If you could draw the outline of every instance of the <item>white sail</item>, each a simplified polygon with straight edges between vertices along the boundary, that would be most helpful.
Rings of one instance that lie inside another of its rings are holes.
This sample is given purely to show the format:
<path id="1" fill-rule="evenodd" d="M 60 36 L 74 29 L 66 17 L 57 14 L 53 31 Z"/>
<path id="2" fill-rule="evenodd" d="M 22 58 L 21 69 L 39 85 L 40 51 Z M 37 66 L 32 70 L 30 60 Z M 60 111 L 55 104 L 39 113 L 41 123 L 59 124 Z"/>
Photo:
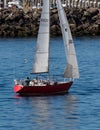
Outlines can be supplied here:
<path id="1" fill-rule="evenodd" d="M 57 0 L 57 5 L 58 13 L 60 21 L 61 28 L 64 42 L 65 50 L 68 64 L 67 65 L 64 72 L 64 77 L 69 78 L 79 78 L 79 74 L 77 60 L 74 46 L 72 37 L 68 22 L 67 18 L 61 3 L 61 0 Z"/>
<path id="2" fill-rule="evenodd" d="M 48 72 L 48 63 L 49 59 L 48 61 L 49 55 L 49 0 L 43 0 L 43 5 L 42 12 L 41 16 L 39 29 L 37 41 L 36 52 L 35 51 L 34 63 L 32 73 L 41 73 Z"/>

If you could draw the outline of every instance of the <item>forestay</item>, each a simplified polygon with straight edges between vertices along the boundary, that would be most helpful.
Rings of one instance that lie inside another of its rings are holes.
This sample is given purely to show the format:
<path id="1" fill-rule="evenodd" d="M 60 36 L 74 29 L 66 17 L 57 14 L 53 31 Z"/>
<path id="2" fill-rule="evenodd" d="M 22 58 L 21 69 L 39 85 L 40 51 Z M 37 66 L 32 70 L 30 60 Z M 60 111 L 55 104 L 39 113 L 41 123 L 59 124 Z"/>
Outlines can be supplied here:
<path id="1" fill-rule="evenodd" d="M 48 72 L 48 66 L 49 50 L 49 0 L 43 0 L 43 5 L 42 12 L 41 16 L 39 29 L 37 41 L 36 50 L 34 59 L 34 63 L 32 73 L 41 73 Z"/>
<path id="2" fill-rule="evenodd" d="M 64 77 L 69 78 L 79 78 L 79 74 L 77 60 L 74 46 L 72 37 L 68 22 L 67 18 L 61 3 L 61 0 L 57 0 L 57 5 L 58 13 L 60 21 L 61 28 L 64 42 L 65 49 L 67 60 L 68 63 L 64 72 Z"/>

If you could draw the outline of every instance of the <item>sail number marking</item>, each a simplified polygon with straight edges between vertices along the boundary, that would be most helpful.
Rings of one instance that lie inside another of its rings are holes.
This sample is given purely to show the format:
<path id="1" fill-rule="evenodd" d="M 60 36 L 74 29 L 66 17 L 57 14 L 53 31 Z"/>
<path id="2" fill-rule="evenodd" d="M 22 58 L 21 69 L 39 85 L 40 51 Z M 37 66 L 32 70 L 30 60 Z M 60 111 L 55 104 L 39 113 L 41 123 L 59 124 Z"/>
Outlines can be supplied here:
<path id="1" fill-rule="evenodd" d="M 69 39 L 69 44 L 72 44 L 73 42 L 73 40 Z"/>
<path id="2" fill-rule="evenodd" d="M 50 20 L 46 19 L 41 19 L 42 22 L 48 22 Z"/>

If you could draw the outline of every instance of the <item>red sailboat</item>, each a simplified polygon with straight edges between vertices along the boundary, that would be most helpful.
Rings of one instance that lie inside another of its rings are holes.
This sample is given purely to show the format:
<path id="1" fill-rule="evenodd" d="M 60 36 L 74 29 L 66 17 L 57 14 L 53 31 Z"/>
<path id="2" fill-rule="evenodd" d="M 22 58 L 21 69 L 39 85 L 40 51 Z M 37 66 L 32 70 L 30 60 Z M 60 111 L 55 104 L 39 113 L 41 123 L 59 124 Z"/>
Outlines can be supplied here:
<path id="1" fill-rule="evenodd" d="M 55 84 L 57 83 L 51 84 L 45 84 L 40 86 L 40 85 L 29 86 L 17 85 L 14 86 L 14 90 L 15 92 L 20 94 L 21 95 L 27 96 L 38 95 L 50 95 L 65 94 L 67 91 L 68 93 L 68 91 L 71 86 L 73 82 L 71 81 L 67 83 L 66 82 Z"/>
<path id="2" fill-rule="evenodd" d="M 73 82 L 73 78 L 79 78 L 79 75 L 77 61 L 76 54 L 72 37 L 68 22 L 63 8 L 60 0 L 57 0 L 57 6 L 60 23 L 64 44 L 67 60 L 67 64 L 64 73 L 64 78 L 69 78 L 70 80 L 66 82 L 64 81 L 61 82 L 57 81 L 56 82 L 49 79 L 47 80 L 36 79 L 30 80 L 27 77 L 27 80 L 20 84 L 15 82 L 14 91 L 15 92 L 20 94 L 21 95 L 46 95 L 59 94 L 63 94 L 67 92 L 70 88 Z M 32 71 L 33 74 L 37 74 L 48 73 L 49 75 L 49 37 L 50 31 L 49 26 L 50 18 L 49 13 L 50 15 L 49 0 L 43 0 L 43 5 L 41 17 L 40 22 L 39 30 L 38 34 L 36 50 L 34 59 L 34 63 Z"/>

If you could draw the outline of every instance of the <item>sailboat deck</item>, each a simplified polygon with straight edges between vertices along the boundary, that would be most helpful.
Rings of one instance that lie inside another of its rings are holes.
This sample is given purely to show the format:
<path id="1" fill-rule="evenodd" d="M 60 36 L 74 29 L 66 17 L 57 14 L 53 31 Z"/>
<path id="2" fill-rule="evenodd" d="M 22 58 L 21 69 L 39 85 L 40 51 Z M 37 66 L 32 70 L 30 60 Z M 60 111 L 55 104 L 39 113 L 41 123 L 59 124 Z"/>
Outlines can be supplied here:
<path id="1" fill-rule="evenodd" d="M 32 80 L 31 80 L 28 85 L 25 81 L 21 82 L 16 81 L 15 84 L 16 85 L 24 87 L 23 86 L 25 87 L 30 86 L 30 87 L 39 86 L 52 86 L 56 85 L 65 84 L 68 82 L 64 81 L 57 81 L 59 82 L 55 81 L 50 81 L 46 80 L 48 81 L 44 80 L 46 81 L 42 80 L 36 80 L 38 81 L 34 80 L 36 81 Z"/>

